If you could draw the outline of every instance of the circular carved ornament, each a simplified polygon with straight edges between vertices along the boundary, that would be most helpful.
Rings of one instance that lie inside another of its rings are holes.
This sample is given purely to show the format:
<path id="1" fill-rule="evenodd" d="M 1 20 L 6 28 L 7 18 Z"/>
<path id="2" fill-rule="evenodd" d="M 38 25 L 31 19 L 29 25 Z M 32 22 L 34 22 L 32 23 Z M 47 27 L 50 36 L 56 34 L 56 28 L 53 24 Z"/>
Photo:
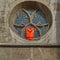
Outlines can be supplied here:
<path id="1" fill-rule="evenodd" d="M 43 4 L 39 2 L 33 1 L 26 1 L 22 2 L 14 7 L 14 8 L 10 15 L 9 20 L 9 26 L 14 33 L 13 32 L 13 36 L 15 33 L 16 36 L 14 37 L 18 37 L 15 39 L 23 42 L 24 41 L 28 42 L 26 41 L 29 41 L 32 42 L 30 41 L 34 42 L 41 41 L 45 39 L 44 36 L 46 37 L 46 33 L 48 36 L 48 32 L 50 28 L 51 30 L 52 22 L 52 16 L 51 12 L 48 7 L 47 7 Z"/>

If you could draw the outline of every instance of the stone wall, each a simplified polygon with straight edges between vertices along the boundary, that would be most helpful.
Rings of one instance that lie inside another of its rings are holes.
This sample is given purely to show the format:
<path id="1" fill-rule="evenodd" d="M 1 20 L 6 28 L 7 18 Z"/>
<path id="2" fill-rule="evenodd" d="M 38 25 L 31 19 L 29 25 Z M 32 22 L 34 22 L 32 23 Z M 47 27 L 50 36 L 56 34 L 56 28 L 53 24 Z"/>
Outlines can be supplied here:
<path id="1" fill-rule="evenodd" d="M 48 48 L 42 47 L 44 48 L 36 47 L 0 47 L 0 60 L 60 60 L 60 48 Z M 9 12 L 11 12 L 10 9 L 11 9 L 17 4 L 20 2 L 24 1 L 26 0 L 0 0 L 0 41 L 1 43 L 5 42 L 3 43 L 12 42 L 14 43 L 14 39 L 12 39 L 10 32 L 10 30 L 6 27 L 10 27 L 8 25 L 8 21 L 7 17 L 9 17 Z M 58 5 L 54 3 L 56 3 L 60 0 L 37 0 L 35 1 L 39 1 L 43 3 L 51 9 L 53 15 L 54 25 L 53 23 L 54 29 L 53 27 L 53 32 L 49 38 L 48 37 L 50 45 L 51 43 L 54 44 L 58 44 L 59 42 L 60 37 L 59 39 L 60 36 L 60 34 L 59 31 L 60 33 L 59 26 L 60 22 L 59 24 L 60 21 L 59 20 L 60 16 L 59 13 L 60 15 L 59 10 L 60 8 L 58 7 L 59 8 L 55 7 Z M 57 10 L 59 11 L 56 11 Z"/>
<path id="2" fill-rule="evenodd" d="M 2 22 L 1 25 L 0 25 L 1 27 L 0 28 L 2 29 L 0 31 L 1 31 L 1 36 L 0 36 L 1 38 L 0 39 L 1 39 L 1 42 L 6 42 L 6 43 L 9 42 L 9 43 L 11 42 L 11 43 L 15 43 L 17 41 L 12 36 L 10 32 L 10 29 L 9 29 L 9 16 L 10 16 L 9 14 L 10 14 L 10 12 L 12 12 L 13 8 L 18 4 L 24 1 L 28 1 L 28 0 L 13 0 L 12 2 L 11 0 L 4 0 L 0 2 L 2 4 L 0 6 L 1 6 L 1 8 L 0 8 L 2 12 L 1 13 L 0 15 L 1 15 L 1 20 L 0 21 Z M 55 26 L 56 24 L 55 24 L 55 15 L 56 15 L 56 11 L 54 10 L 55 9 L 54 6 L 56 5 L 54 4 L 55 3 L 55 1 L 49 1 L 49 0 L 33 0 L 34 1 L 40 2 L 47 6 L 51 11 L 52 12 L 52 16 L 53 16 L 53 25 L 52 28 L 48 34 L 48 35 L 46 34 L 47 36 L 46 36 L 46 40 L 50 40 L 48 41 L 48 44 L 51 44 L 52 45 L 56 44 L 56 26 Z M 47 44 L 47 41 L 46 44 Z M 2 6 L 4 6 L 2 7 Z M 49 36 L 47 37 L 47 36 Z M 3 38 L 3 37 L 5 37 Z M 31 0 L 30 0 L 31 1 Z M 1 2 L 2 2 L 2 3 Z M 3 14 L 3 15 L 2 15 Z M 2 21 L 1 20 L 2 20 Z M 14 36 L 14 35 L 13 35 Z M 52 37 L 53 36 L 53 37 Z M 44 43 L 43 44 L 44 44 Z"/>

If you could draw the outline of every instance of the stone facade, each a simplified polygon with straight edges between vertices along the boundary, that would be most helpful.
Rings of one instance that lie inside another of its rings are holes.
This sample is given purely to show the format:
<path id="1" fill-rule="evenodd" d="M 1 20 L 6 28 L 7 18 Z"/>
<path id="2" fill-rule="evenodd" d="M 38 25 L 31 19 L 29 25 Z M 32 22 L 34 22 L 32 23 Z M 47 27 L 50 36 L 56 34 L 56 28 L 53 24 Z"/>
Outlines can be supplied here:
<path id="1" fill-rule="evenodd" d="M 15 35 L 12 31 L 13 35 L 12 36 L 10 30 L 11 30 L 9 26 L 9 20 L 10 14 L 15 6 L 24 1 L 26 0 L 18 0 L 14 1 L 16 0 L 11 1 L 7 0 L 5 1 L 1 2 L 6 5 L 1 5 L 1 12 L 2 10 L 1 15 L 1 26 L 0 24 L 1 28 L 0 26 L 1 30 L 1 42 L 2 42 L 6 43 L 4 42 L 11 43 L 9 42 L 14 43 L 16 43 L 17 41 L 15 38 L 14 34 Z M 37 0 L 35 1 L 40 2 L 47 6 L 51 11 L 52 13 L 53 19 L 52 17 L 53 20 L 52 27 L 49 32 L 48 32 L 44 38 L 44 39 L 41 40 L 49 40 L 49 42 L 48 43 L 46 42 L 47 43 L 42 43 L 43 45 L 48 44 L 52 44 L 52 45 L 57 44 L 56 41 L 56 32 L 55 19 L 56 11 L 54 11 L 55 7 L 54 9 L 55 3 L 54 5 L 55 2 L 50 1 L 46 0 L 42 1 L 43 0 Z M 36 0 L 32 0 L 34 1 Z M 29 0 L 27 0 L 27 1 L 28 1 Z M 3 6 L 3 7 L 2 8 L 2 6 Z M 2 16 L 2 14 L 3 14 L 3 15 Z M 7 27 L 7 28 L 6 29 L 6 27 Z M 2 34 L 2 32 L 3 32 L 3 33 Z M 52 36 L 53 36 L 53 37 L 52 38 Z M 3 37 L 4 37 L 4 38 L 3 39 Z M 18 42 L 18 43 L 19 43 L 20 42 Z"/>
<path id="2" fill-rule="evenodd" d="M 53 18 L 53 25 L 51 31 L 50 29 L 51 32 L 49 36 L 47 37 L 49 38 L 46 37 L 47 40 L 48 38 L 48 42 L 44 43 L 46 44 L 46 43 L 50 45 L 52 45 L 56 44 L 54 45 L 58 44 L 56 45 L 60 44 L 60 29 L 59 31 L 60 24 L 60 20 L 59 22 L 60 18 L 60 9 L 59 4 L 60 6 L 60 1 L 58 0 L 0 0 L 0 46 L 2 42 L 4 44 L 5 43 L 9 43 L 7 44 L 12 43 L 12 44 L 15 43 L 20 43 L 16 41 L 12 36 L 10 31 L 8 21 L 9 23 L 9 15 L 12 10 L 15 6 L 21 2 L 26 1 L 37 1 L 43 3 L 45 5 L 51 10 Z M 47 48 L 33 47 L 0 47 L 0 60 L 60 60 L 60 48 Z"/>

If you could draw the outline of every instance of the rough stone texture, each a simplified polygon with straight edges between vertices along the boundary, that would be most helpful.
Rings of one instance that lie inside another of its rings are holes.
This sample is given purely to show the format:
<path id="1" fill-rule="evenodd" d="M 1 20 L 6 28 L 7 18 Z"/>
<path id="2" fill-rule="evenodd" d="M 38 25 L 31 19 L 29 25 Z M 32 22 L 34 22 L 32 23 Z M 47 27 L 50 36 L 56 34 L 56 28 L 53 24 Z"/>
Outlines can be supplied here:
<path id="1" fill-rule="evenodd" d="M 1 19 L 0 22 L 0 29 L 1 35 L 0 33 L 1 37 L 0 35 L 1 38 L 0 39 L 1 41 L 0 42 L 5 42 L 3 43 L 8 42 L 8 43 L 13 42 L 14 44 L 15 40 L 14 41 L 15 37 L 13 38 L 12 39 L 11 33 L 9 29 L 9 13 L 12 11 L 13 7 L 14 7 L 18 4 L 23 1 L 29 1 L 27 0 L 0 0 L 1 2 L 0 1 L 1 5 L 1 6 L 0 10 L 2 11 L 0 14 L 1 15 L 0 18 Z M 54 23 L 53 24 L 53 30 L 50 31 L 53 31 L 49 34 L 52 34 L 47 37 L 46 35 L 46 41 L 48 38 L 49 42 L 47 43 L 48 45 L 48 43 L 54 45 L 52 44 L 56 44 L 56 29 L 55 22 L 55 18 L 56 12 L 55 14 L 53 7 L 54 9 L 54 5 L 55 1 L 43 0 L 44 1 L 40 0 L 34 0 L 32 1 L 37 1 L 42 3 L 49 7 L 49 10 L 50 8 L 52 12 L 54 17 L 53 18 Z M 32 0 L 30 0 L 30 1 L 31 1 Z M 53 6 L 52 7 L 52 5 L 53 5 Z M 53 37 L 52 38 L 52 36 L 53 36 Z M 4 37 L 4 38 L 3 39 L 3 37 Z"/>
<path id="2" fill-rule="evenodd" d="M 11 48 L 4 47 L 6 48 L 0 48 L 0 59 L 3 60 L 59 60 L 60 58 L 60 48 L 32 48 L 34 47 L 30 48 L 23 48 L 17 47 L 19 48 L 15 48 L 9 47 Z"/>
<path id="3" fill-rule="evenodd" d="M 30 47 L 25 48 L 27 47 L 0 47 L 0 60 L 60 60 L 60 48 L 38 48 L 36 47 L 37 48 L 32 47 L 28 48 Z M 12 40 L 8 27 L 7 29 L 8 25 L 8 21 L 6 17 L 7 16 L 8 18 L 8 12 L 7 11 L 11 10 L 9 8 L 13 7 L 14 4 L 14 7 L 17 3 L 18 5 L 18 2 L 23 1 L 25 0 L 0 0 L 0 43 L 1 43 L 5 42 L 3 43 L 8 42 L 15 42 L 13 41 Z M 53 31 L 52 35 L 47 39 L 51 40 L 50 42 L 50 44 L 52 40 L 54 43 L 58 42 L 56 43 L 59 44 L 60 44 L 60 12 L 56 11 L 58 12 L 54 11 L 54 10 L 53 2 L 57 1 L 55 2 L 59 1 L 60 1 L 60 0 L 51 0 L 49 3 L 49 0 L 40 0 L 41 2 L 49 6 L 50 6 L 51 9 L 53 13 L 55 18 L 54 19 L 56 20 L 54 20 L 56 24 L 54 25 L 57 25 L 53 27 L 55 28 Z M 40 1 L 38 0 L 37 0 L 35 1 Z M 57 40 L 56 41 L 56 42 L 53 41 Z M 56 29 L 56 32 L 55 30 Z"/>
<path id="4" fill-rule="evenodd" d="M 12 49 L 4 48 L 0 48 L 0 59 L 3 60 L 10 60 L 11 56 L 10 58 L 11 51 L 10 50 Z"/>
<path id="5" fill-rule="evenodd" d="M 5 15 L 4 16 L 5 16 L 5 27 L 9 27 L 8 24 L 9 21 L 8 21 L 9 20 L 8 17 L 9 15 L 8 14 L 10 13 L 10 11 L 12 11 L 12 10 L 17 4 L 19 4 L 20 2 L 22 2 L 22 1 L 28 1 L 28 0 L 14 0 L 12 1 L 11 0 L 9 1 L 9 0 L 6 0 L 5 3 L 6 6 L 5 6 Z M 55 26 L 55 17 L 53 17 L 53 20 L 54 20 L 54 24 L 53 24 L 53 31 L 51 30 L 52 32 L 50 33 L 51 35 L 49 35 L 49 37 L 46 36 L 46 41 L 48 39 L 50 44 L 52 44 L 52 45 L 56 43 L 56 29 L 55 29 L 57 27 Z M 53 5 L 54 3 L 53 3 L 54 1 L 53 2 L 48 0 L 44 0 L 42 1 L 42 0 L 33 0 L 33 1 L 37 1 L 40 2 L 44 4 L 50 8 L 53 14 L 53 16 L 55 16 L 54 11 L 53 11 L 54 5 Z M 10 42 L 10 41 L 12 42 L 12 41 L 15 42 L 13 41 L 15 39 L 15 36 L 14 36 L 15 34 L 13 35 L 14 37 L 11 39 L 11 35 L 10 35 L 10 32 L 8 28 L 6 28 L 6 34 L 4 33 L 7 36 L 7 39 L 5 40 L 6 42 Z M 31 1 L 31 0 L 30 1 Z M 53 6 L 52 5 L 53 5 Z M 8 35 L 9 35 L 9 36 Z M 53 35 L 54 35 L 54 36 Z M 53 36 L 53 37 L 52 36 Z M 52 37 L 52 38 L 51 38 Z M 3 42 L 4 42 L 4 41 Z"/>
<path id="6" fill-rule="evenodd" d="M 58 0 L 56 1 L 59 1 L 57 5 L 59 10 L 57 10 L 55 18 L 56 24 L 56 36 L 57 44 L 60 44 L 60 28 L 59 30 L 60 26 L 60 9 L 59 4 L 60 6 L 60 1 Z"/>

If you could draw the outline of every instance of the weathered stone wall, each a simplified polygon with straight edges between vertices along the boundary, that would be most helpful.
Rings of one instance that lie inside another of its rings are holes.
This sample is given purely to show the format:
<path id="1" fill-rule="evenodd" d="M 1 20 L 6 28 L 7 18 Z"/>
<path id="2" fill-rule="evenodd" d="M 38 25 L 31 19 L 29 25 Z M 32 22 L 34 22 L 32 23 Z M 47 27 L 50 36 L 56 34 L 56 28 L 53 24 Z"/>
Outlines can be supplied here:
<path id="1" fill-rule="evenodd" d="M 38 47 L 40 48 L 34 47 L 36 48 L 32 47 L 28 48 L 30 47 L 25 48 L 27 47 L 0 47 L 0 60 L 60 60 L 60 49 L 58 48 L 42 48 Z M 23 1 L 26 1 L 24 0 L 0 0 L 0 41 L 1 43 L 5 42 L 5 43 L 9 42 L 13 42 L 14 44 L 14 41 L 11 36 L 10 31 L 8 27 L 10 27 L 8 25 L 8 21 L 7 17 L 9 17 L 9 12 L 11 12 L 10 8 L 11 10 L 14 6 Z M 39 1 L 46 5 L 47 6 L 51 9 L 53 16 L 53 21 L 54 19 L 53 27 L 54 25 L 52 32 L 53 30 L 53 32 L 49 38 L 48 37 L 50 45 L 52 42 L 52 44 L 56 44 L 57 43 L 58 45 L 60 38 L 60 33 L 59 26 L 60 22 L 59 24 L 60 20 L 59 22 L 60 18 L 59 20 L 60 16 L 59 13 L 60 15 L 59 10 L 60 10 L 59 6 L 58 8 L 56 7 L 60 5 L 59 4 L 55 4 L 60 0 L 33 0 L 35 1 Z"/>
<path id="2" fill-rule="evenodd" d="M 9 28 L 9 15 L 11 11 L 12 13 L 13 8 L 18 4 L 24 1 L 29 1 L 27 0 L 12 0 L 14 1 L 9 0 L 5 0 L 1 3 L 4 3 L 0 6 L 2 7 L 2 6 L 4 7 L 0 9 L 4 12 L 1 13 L 4 13 L 2 17 L 1 16 L 1 21 L 3 19 L 4 23 L 1 23 L 1 29 L 2 27 L 1 31 L 4 31 L 3 33 L 1 32 L 1 42 L 11 42 L 15 43 L 16 41 L 15 40 L 11 35 Z M 40 2 L 47 6 L 51 11 L 52 12 L 53 20 L 53 24 L 52 28 L 46 37 L 46 40 L 50 40 L 48 42 L 48 44 L 53 44 L 51 45 L 56 44 L 56 32 L 55 19 L 56 12 L 54 12 L 54 5 L 55 1 L 43 0 L 32 0 L 34 1 Z M 4 18 L 4 19 L 2 18 L 3 16 Z M 4 30 L 2 30 L 2 29 L 3 29 Z M 14 35 L 13 34 L 13 36 L 14 36 Z M 53 36 L 53 37 L 52 38 L 52 36 Z M 3 37 L 4 37 L 4 38 L 3 39 Z M 4 39 L 5 39 L 5 40 L 4 41 Z M 47 42 L 46 43 L 47 45 Z M 43 42 L 43 44 L 44 44 L 44 43 Z M 30 0 L 30 1 L 31 1 L 31 0 Z"/>

